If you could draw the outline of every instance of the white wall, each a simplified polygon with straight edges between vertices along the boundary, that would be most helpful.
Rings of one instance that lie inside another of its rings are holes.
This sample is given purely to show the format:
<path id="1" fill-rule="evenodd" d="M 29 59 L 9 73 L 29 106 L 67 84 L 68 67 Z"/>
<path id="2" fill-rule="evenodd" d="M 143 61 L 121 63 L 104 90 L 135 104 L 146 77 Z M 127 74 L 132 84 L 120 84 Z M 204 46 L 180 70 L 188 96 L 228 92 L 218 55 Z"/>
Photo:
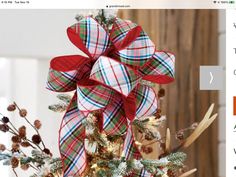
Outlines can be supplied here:
<path id="1" fill-rule="evenodd" d="M 76 23 L 75 17 L 79 10 L 0 10 L 0 57 L 27 57 L 32 58 L 36 57 L 41 59 L 44 58 L 50 58 L 57 55 L 64 54 L 78 54 L 79 50 L 70 43 L 67 37 L 66 32 L 66 28 Z"/>

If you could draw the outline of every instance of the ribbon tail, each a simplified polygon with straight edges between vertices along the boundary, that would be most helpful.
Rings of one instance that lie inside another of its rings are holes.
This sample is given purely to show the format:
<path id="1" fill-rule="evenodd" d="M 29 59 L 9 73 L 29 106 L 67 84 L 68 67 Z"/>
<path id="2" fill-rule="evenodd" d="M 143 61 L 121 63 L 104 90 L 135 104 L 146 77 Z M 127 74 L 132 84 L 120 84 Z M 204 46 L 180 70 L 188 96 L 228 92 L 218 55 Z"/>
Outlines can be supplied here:
<path id="1" fill-rule="evenodd" d="M 125 138 L 123 150 L 122 156 L 126 158 L 124 159 L 140 159 L 142 157 L 140 152 L 136 144 L 135 145 L 135 141 L 134 134 L 133 133 L 131 123 L 128 127 L 127 133 Z"/>
<path id="2" fill-rule="evenodd" d="M 104 130 L 106 134 L 114 136 L 118 135 L 120 136 L 125 134 L 127 129 L 127 118 L 125 117 L 125 113 L 123 107 L 123 103 L 121 98 L 122 97 L 114 96 L 106 107 L 103 112 L 103 130 Z"/>
<path id="3" fill-rule="evenodd" d="M 84 171 L 86 167 L 87 164 L 86 159 L 86 155 L 84 143 L 85 133 L 85 128 L 82 123 L 83 120 L 87 117 L 87 113 L 82 112 L 78 110 L 77 105 L 77 94 L 75 94 L 72 99 L 70 104 L 63 118 L 60 130 L 59 141 L 60 151 L 63 164 L 64 177 L 68 177 L 72 176 L 81 175 Z"/>

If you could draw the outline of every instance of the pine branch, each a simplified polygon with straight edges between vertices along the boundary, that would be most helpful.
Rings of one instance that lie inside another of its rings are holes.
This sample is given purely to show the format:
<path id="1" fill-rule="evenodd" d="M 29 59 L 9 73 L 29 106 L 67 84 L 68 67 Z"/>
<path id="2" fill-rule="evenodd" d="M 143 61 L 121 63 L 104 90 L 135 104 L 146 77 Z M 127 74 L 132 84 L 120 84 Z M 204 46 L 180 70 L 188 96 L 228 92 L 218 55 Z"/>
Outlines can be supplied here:
<path id="1" fill-rule="evenodd" d="M 62 112 L 66 111 L 67 108 L 72 98 L 70 95 L 66 94 L 58 94 L 57 97 L 61 102 L 60 102 L 56 104 L 50 105 L 49 104 L 48 109 L 52 111 L 61 113 Z"/>
<path id="2" fill-rule="evenodd" d="M 109 9 L 103 10 L 105 9 L 99 9 L 101 10 L 96 10 L 89 12 L 85 13 L 81 13 L 77 15 L 75 16 L 77 17 L 75 17 L 77 21 L 79 21 L 83 19 L 88 16 L 91 16 L 92 17 L 101 25 L 107 30 L 110 30 L 112 27 L 114 21 L 117 15 L 117 10 L 113 9 Z"/>
<path id="3" fill-rule="evenodd" d="M 59 112 L 60 113 L 66 111 L 66 110 L 68 106 L 67 104 L 63 103 L 57 103 L 59 104 L 55 104 L 48 106 L 48 109 L 54 112 Z"/>
<path id="4" fill-rule="evenodd" d="M 66 104 L 68 105 L 70 102 L 72 98 L 70 95 L 66 94 L 59 94 L 58 93 L 57 98 L 62 101 Z"/>
<path id="5" fill-rule="evenodd" d="M 165 121 L 165 118 L 157 119 L 154 118 L 156 117 L 149 117 L 147 118 L 146 118 L 142 120 L 136 119 L 133 121 L 133 125 L 141 132 L 146 134 L 151 139 L 159 139 L 161 138 L 159 132 L 155 131 L 153 131 L 153 129 L 156 130 L 157 130 L 157 129 L 162 123 L 163 122 Z M 153 128 L 150 128 L 151 127 Z"/>

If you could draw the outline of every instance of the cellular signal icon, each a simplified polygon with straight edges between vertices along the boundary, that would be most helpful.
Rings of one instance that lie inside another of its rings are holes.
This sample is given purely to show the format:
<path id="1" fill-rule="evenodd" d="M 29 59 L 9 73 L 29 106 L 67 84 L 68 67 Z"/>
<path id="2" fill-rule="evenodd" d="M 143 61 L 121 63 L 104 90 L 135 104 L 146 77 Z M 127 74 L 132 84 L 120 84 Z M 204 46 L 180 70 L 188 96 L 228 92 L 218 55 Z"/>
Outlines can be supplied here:
<path id="1" fill-rule="evenodd" d="M 213 3 L 216 4 L 235 4 L 235 1 L 234 0 L 228 1 L 222 0 L 224 1 L 218 1 L 214 0 Z"/>

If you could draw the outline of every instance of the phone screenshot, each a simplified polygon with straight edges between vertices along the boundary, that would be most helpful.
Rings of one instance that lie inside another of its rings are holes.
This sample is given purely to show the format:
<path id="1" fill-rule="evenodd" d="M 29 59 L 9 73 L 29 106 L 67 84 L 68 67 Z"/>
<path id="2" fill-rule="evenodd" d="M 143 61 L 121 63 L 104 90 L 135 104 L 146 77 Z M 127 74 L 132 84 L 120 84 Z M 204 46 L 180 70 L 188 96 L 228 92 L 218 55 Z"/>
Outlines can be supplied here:
<path id="1" fill-rule="evenodd" d="M 236 177 L 236 171 L 236 55 L 236 2 L 232 0 L 177 0 L 116 0 L 112 1 L 102 0 L 73 0 L 69 1 L 41 0 L 0 0 L 0 177 Z"/>

